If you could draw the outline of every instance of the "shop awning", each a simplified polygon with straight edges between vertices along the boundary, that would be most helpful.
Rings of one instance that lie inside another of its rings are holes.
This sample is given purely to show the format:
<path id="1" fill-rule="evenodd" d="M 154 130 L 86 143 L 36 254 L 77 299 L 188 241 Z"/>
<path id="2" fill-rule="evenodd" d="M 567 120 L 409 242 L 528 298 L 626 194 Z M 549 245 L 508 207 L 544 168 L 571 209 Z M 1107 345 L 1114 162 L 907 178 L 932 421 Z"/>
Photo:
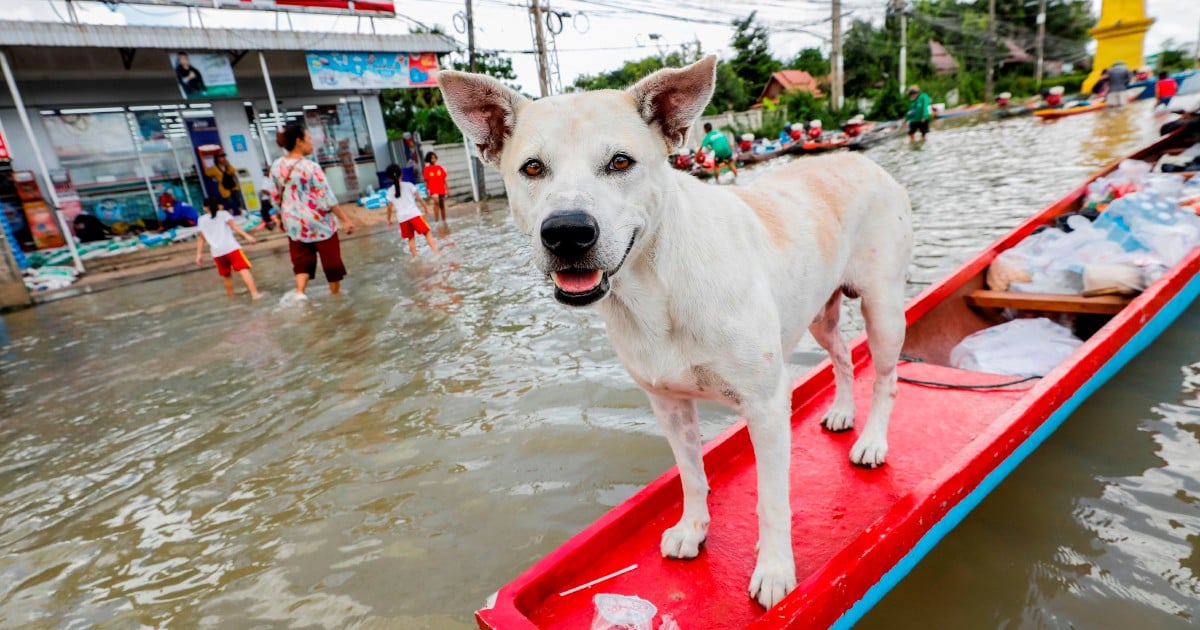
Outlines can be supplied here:
<path id="1" fill-rule="evenodd" d="M 312 50 L 345 51 L 450 53 L 457 49 L 456 43 L 446 36 L 435 34 L 380 35 L 344 32 L 329 32 L 220 28 L 197 28 L 59 23 L 49 22 L 0 21 L 0 46 L 16 46 L 148 49 L 299 51 Z"/>

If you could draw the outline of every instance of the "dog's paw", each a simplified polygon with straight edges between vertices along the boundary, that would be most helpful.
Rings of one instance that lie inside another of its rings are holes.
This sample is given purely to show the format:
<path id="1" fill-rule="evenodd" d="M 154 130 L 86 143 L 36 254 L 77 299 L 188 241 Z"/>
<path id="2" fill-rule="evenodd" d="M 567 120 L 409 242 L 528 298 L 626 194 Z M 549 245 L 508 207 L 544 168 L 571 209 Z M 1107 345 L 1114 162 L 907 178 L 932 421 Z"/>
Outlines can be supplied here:
<path id="1" fill-rule="evenodd" d="M 698 522 L 686 523 L 682 522 L 664 531 L 661 540 L 661 552 L 664 557 L 683 559 L 695 558 L 699 553 L 699 548 L 706 538 L 707 523 L 702 524 Z"/>
<path id="2" fill-rule="evenodd" d="M 834 404 L 825 414 L 821 422 L 822 426 L 828 430 L 834 432 L 842 432 L 853 428 L 854 422 L 854 409 L 852 405 L 843 407 Z"/>
<path id="3" fill-rule="evenodd" d="M 779 563 L 760 558 L 753 573 L 749 588 L 749 596 L 758 601 L 765 609 L 770 609 L 780 601 L 797 586 L 794 566 L 790 563 Z"/>
<path id="4" fill-rule="evenodd" d="M 888 448 L 887 438 L 864 433 L 851 448 L 850 455 L 850 461 L 856 465 L 872 468 L 884 465 Z"/>

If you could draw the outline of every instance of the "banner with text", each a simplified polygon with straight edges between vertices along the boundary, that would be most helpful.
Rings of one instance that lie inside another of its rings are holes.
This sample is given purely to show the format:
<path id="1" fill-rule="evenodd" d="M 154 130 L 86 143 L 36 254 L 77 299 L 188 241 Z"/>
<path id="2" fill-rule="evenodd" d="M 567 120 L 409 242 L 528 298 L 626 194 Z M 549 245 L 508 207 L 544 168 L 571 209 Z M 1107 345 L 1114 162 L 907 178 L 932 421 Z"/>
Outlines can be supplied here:
<path id="1" fill-rule="evenodd" d="M 436 87 L 437 55 L 433 53 L 387 53 L 308 51 L 307 65 L 314 90 L 339 90 Z"/>

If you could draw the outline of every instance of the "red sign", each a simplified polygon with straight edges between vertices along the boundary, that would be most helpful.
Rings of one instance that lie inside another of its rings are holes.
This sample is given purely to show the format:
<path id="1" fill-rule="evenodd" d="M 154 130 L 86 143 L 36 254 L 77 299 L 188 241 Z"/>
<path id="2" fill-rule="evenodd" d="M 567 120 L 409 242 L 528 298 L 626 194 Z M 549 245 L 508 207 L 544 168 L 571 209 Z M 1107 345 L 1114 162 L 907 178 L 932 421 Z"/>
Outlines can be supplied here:
<path id="1" fill-rule="evenodd" d="M 332 13 L 351 13 L 384 16 L 395 16 L 394 0 L 124 0 L 129 4 L 168 5 L 201 8 L 239 8 L 260 10 Z"/>
<path id="2" fill-rule="evenodd" d="M 391 15 L 395 14 L 394 0 L 274 0 L 275 4 L 281 7 L 292 6 L 374 13 L 385 13 Z"/>
<path id="3" fill-rule="evenodd" d="M 11 158 L 11 157 L 4 138 L 2 132 L 0 132 L 0 160 L 7 160 Z"/>

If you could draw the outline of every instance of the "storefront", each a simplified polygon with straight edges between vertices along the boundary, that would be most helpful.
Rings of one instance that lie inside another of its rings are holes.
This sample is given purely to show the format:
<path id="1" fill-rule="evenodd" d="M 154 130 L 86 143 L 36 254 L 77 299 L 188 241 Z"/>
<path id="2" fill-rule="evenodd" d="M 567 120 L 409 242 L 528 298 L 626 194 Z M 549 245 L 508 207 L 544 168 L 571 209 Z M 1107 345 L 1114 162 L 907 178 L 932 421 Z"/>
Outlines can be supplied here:
<path id="1" fill-rule="evenodd" d="M 283 153 L 273 140 L 280 125 L 302 120 L 312 133 L 318 159 L 340 201 L 349 201 L 378 186 L 377 173 L 391 163 L 378 88 L 330 62 L 365 59 L 379 65 L 377 58 L 399 60 L 402 70 L 428 80 L 427 58 L 453 50 L 454 42 L 437 35 L 381 36 L 353 33 L 322 33 L 320 54 L 305 50 L 312 34 L 280 31 L 219 31 L 177 27 L 80 25 L 53 23 L 0 23 L 0 39 L 28 119 L 22 121 L 13 90 L 0 91 L 0 128 L 6 129 L 11 160 L 0 177 L 34 176 L 44 203 L 61 211 L 61 224 L 70 229 L 77 214 L 97 216 L 110 231 L 119 234 L 159 228 L 162 203 L 179 203 L 198 209 L 205 196 L 220 196 L 248 211 L 256 210 L 268 165 Z M 2 194 L 6 187 L 0 182 L 0 203 L 14 224 L 14 236 L 24 250 L 39 246 L 34 233 L 39 227 L 22 220 L 24 200 Z M 254 42 L 260 50 L 245 50 L 246 42 Z M 218 156 L 230 166 L 219 170 Z"/>

